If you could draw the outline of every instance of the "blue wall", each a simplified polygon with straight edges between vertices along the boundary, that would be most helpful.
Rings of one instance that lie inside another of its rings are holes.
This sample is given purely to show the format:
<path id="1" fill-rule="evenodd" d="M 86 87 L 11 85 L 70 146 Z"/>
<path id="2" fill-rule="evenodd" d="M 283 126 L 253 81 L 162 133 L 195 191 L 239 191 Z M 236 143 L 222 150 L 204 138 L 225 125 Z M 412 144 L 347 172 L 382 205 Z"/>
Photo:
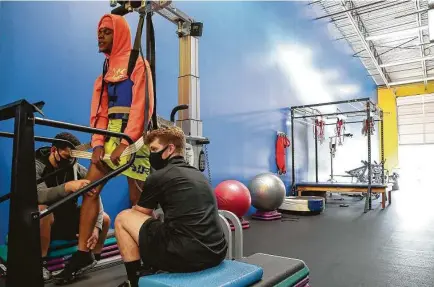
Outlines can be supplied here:
<path id="1" fill-rule="evenodd" d="M 214 185 L 225 179 L 236 179 L 245 183 L 256 174 L 268 171 L 275 172 L 274 149 L 276 131 L 288 131 L 288 107 L 293 105 L 369 96 L 375 97 L 375 86 L 358 59 L 352 57 L 341 41 L 338 45 L 331 41 L 324 22 L 311 22 L 306 2 L 182 2 L 176 3 L 179 8 L 204 23 L 204 33 L 200 42 L 201 113 L 204 124 L 204 134 L 210 138 L 209 154 Z M 111 10 L 107 2 L 71 2 L 0 2 L 0 64 L 2 68 L 0 105 L 22 98 L 32 102 L 44 100 L 47 104 L 44 110 L 48 118 L 85 125 L 89 123 L 89 107 L 94 80 L 101 71 L 103 56 L 97 53 L 96 26 L 101 15 Z M 157 16 L 155 22 L 157 45 L 157 73 L 158 113 L 166 118 L 177 101 L 178 43 L 174 25 Z M 128 204 L 126 179 L 117 177 L 107 185 L 103 195 L 106 210 L 113 217 Z M 312 135 L 310 127 L 296 126 L 297 162 L 297 175 L 304 179 L 309 172 L 308 141 Z M 1 194 L 9 192 L 12 142 L 8 139 L 0 139 L 0 163 L 3 168 L 0 172 Z M 7 230 L 8 214 L 8 203 L 0 205 L 0 244 Z M 36 135 L 53 136 L 58 130 L 51 128 L 36 127 Z M 134 34 L 137 15 L 127 15 Z M 12 123 L 0 123 L 0 130 L 12 131 Z M 89 135 L 77 134 L 82 141 L 89 141 Z M 288 175 L 281 178 L 288 184 L 290 169 Z"/>

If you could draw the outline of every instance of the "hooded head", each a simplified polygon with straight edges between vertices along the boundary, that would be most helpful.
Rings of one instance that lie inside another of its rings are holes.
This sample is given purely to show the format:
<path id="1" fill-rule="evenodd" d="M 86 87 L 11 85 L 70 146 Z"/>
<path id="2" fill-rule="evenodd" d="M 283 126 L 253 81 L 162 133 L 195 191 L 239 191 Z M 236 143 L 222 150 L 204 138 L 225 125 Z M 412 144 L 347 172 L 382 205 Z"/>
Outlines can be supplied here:
<path id="1" fill-rule="evenodd" d="M 104 53 L 109 60 L 109 67 L 105 79 L 111 82 L 116 82 L 121 81 L 127 78 L 127 73 L 129 57 L 132 47 L 130 29 L 128 24 L 124 17 L 110 14 L 106 14 L 100 19 L 97 30 L 99 51 Z"/>

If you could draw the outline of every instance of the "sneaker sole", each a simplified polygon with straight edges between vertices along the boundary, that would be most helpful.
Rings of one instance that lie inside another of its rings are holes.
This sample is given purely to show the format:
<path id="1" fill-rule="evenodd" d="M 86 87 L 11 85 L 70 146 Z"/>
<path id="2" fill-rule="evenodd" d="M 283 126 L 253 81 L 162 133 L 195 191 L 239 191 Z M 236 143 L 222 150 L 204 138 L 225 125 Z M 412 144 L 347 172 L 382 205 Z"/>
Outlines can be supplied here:
<path id="1" fill-rule="evenodd" d="M 75 272 L 71 277 L 66 279 L 62 278 L 58 278 L 52 277 L 53 281 L 56 285 L 64 285 L 69 284 L 76 280 L 82 275 L 83 275 L 88 271 L 95 267 L 97 263 L 96 259 L 93 263 L 82 268 Z"/>

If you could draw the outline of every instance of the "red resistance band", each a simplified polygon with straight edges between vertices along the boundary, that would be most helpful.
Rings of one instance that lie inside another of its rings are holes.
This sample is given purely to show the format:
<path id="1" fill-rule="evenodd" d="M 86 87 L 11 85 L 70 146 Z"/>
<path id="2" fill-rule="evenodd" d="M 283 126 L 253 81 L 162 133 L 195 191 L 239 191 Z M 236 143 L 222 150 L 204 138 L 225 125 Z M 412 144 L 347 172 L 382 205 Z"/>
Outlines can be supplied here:
<path id="1" fill-rule="evenodd" d="M 325 122 L 323 120 L 315 119 L 315 123 L 314 132 L 318 140 L 322 143 L 324 140 L 324 130 Z"/>
<path id="2" fill-rule="evenodd" d="M 368 127 L 370 127 L 370 131 L 371 135 L 373 135 L 375 130 L 375 127 L 373 119 L 372 118 L 370 119 L 366 119 L 364 124 L 363 129 L 362 131 L 365 136 L 368 134 Z"/>
<path id="3" fill-rule="evenodd" d="M 286 134 L 280 133 L 279 133 L 277 137 L 276 144 L 276 164 L 278 169 L 278 173 L 281 174 L 286 174 L 287 170 L 286 169 L 286 148 L 290 146 L 290 142 Z"/>
<path id="4" fill-rule="evenodd" d="M 343 120 L 342 119 L 338 119 L 336 125 L 336 135 L 339 139 L 339 145 L 342 145 L 343 141 L 342 130 L 345 130 L 345 124 Z"/>

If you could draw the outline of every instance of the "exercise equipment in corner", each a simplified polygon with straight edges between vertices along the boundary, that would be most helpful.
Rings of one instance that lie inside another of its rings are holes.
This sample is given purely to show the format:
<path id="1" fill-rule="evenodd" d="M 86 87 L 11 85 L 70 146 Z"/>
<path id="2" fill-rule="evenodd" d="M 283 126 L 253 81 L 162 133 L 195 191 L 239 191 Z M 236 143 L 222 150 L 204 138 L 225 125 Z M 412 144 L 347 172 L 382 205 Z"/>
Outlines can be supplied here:
<path id="1" fill-rule="evenodd" d="M 219 210 L 227 210 L 233 213 L 241 220 L 243 229 L 249 228 L 250 226 L 249 222 L 242 217 L 248 212 L 251 205 L 251 196 L 249 191 L 247 187 L 242 183 L 238 181 L 234 180 L 226 180 L 217 185 L 215 189 L 215 193 Z M 233 223 L 229 221 L 232 231 L 234 228 Z"/>
<path id="2" fill-rule="evenodd" d="M 286 193 L 285 186 L 283 182 L 277 175 L 270 173 L 263 173 L 254 177 L 249 183 L 248 188 L 251 194 L 252 201 L 252 205 L 257 209 L 256 213 L 252 215 L 252 219 L 262 220 L 266 220 L 266 221 L 279 219 L 282 217 L 281 213 L 276 210 L 282 203 L 285 197 Z"/>
<path id="3" fill-rule="evenodd" d="M 287 170 L 286 169 L 286 148 L 290 146 L 290 142 L 286 134 L 282 132 L 277 132 L 276 147 L 276 163 L 279 175 L 284 174 L 286 174 Z"/>
<path id="4" fill-rule="evenodd" d="M 284 202 L 282 204 L 278 209 L 283 212 L 295 212 L 303 214 L 319 214 L 324 211 L 325 207 L 325 201 L 324 197 L 318 196 L 290 196 L 285 198 Z"/>

